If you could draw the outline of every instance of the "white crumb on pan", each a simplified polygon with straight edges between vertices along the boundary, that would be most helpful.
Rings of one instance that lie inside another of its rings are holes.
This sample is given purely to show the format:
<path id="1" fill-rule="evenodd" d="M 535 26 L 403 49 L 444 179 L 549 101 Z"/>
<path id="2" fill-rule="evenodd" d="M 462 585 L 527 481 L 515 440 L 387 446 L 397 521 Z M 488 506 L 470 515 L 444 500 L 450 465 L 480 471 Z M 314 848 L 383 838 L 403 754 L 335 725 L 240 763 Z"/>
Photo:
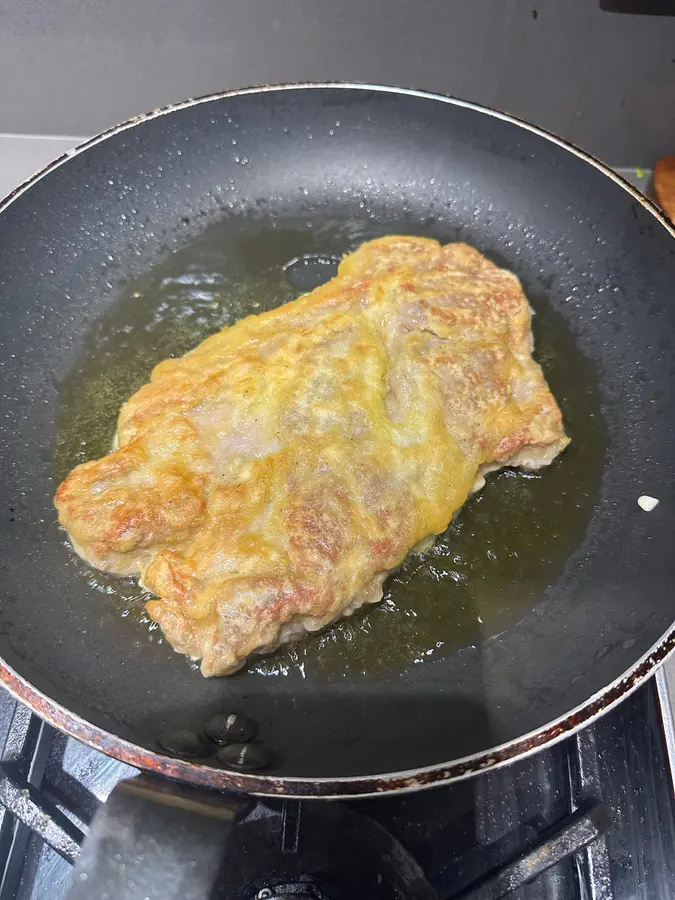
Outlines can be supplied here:
<path id="1" fill-rule="evenodd" d="M 638 498 L 637 502 L 641 509 L 647 512 L 652 511 L 659 503 L 658 499 L 647 495 L 643 495 Z"/>

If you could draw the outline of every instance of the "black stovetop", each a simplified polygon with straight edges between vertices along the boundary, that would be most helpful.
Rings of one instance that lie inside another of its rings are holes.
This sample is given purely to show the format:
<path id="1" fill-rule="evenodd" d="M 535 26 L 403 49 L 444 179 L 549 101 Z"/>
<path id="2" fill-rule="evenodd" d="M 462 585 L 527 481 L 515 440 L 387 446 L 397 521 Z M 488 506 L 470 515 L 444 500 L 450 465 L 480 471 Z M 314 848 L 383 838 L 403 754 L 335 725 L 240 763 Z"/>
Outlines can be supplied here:
<path id="1" fill-rule="evenodd" d="M 600 800 L 613 810 L 613 825 L 604 837 L 511 895 L 516 900 L 664 900 L 675 896 L 675 799 L 656 687 L 652 680 L 594 725 L 575 736 L 511 766 L 451 786 L 409 795 L 362 801 L 350 805 L 372 817 L 392 833 L 416 859 L 441 898 L 455 898 L 490 871 L 515 858 L 576 809 Z M 2 792 L 22 791 L 27 806 L 22 817 L 58 843 L 67 857 L 85 832 L 97 808 L 119 780 L 134 771 L 60 734 L 2 692 L 0 696 L 0 740 L 3 773 Z M 0 900 L 56 900 L 65 896 L 72 867 L 36 833 L 2 808 L 0 812 Z"/>

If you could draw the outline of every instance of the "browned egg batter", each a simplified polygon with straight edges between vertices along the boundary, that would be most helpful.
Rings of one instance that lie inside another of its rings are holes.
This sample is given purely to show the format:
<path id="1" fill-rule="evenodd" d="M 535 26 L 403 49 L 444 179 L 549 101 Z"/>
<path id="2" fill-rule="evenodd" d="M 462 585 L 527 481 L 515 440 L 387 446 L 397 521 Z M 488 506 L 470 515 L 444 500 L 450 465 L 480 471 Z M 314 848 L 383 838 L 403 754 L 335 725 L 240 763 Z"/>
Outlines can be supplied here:
<path id="1" fill-rule="evenodd" d="M 395 236 L 370 241 L 342 260 L 337 278 L 285 306 L 244 319 L 212 336 L 186 355 L 157 365 L 150 380 L 123 406 L 118 423 L 118 448 L 101 459 L 79 465 L 61 485 L 55 498 L 60 518 L 79 553 L 100 570 L 137 576 L 156 597 L 146 607 L 175 649 L 199 660 L 204 675 L 230 674 L 254 654 L 270 651 L 299 633 L 316 630 L 381 598 L 384 580 L 423 540 L 441 533 L 487 472 L 507 465 L 535 470 L 550 463 L 568 442 L 557 405 L 532 354 L 530 308 L 517 278 L 463 243 L 442 246 L 431 239 Z"/>

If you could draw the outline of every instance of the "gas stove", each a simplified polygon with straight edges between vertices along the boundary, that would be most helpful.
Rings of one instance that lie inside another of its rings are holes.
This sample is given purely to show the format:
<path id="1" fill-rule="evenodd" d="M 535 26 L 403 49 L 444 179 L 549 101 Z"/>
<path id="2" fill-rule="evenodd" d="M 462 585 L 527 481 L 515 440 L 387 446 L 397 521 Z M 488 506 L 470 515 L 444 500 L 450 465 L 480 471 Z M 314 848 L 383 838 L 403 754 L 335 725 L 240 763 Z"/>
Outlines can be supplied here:
<path id="1" fill-rule="evenodd" d="M 449 786 L 414 794 L 336 804 L 325 801 L 251 801 L 213 794 L 188 797 L 192 809 L 217 808 L 229 825 L 219 827 L 217 871 L 206 863 L 195 866 L 190 897 L 214 900 L 270 900 L 285 895 L 321 900 L 376 900 L 380 898 L 489 900 L 507 895 L 519 900 L 653 900 L 675 896 L 675 733 L 668 691 L 669 677 L 675 689 L 675 666 L 669 674 L 665 669 L 601 720 L 573 737 L 513 765 Z M 108 890 L 118 876 L 113 853 L 106 872 L 95 865 L 96 840 L 106 841 L 135 802 L 151 808 L 162 786 L 53 729 L 0 689 L 0 900 L 49 900 L 122 897 Z M 70 138 L 26 138 L 0 135 L 0 195 L 77 141 Z M 164 809 L 166 842 L 178 841 L 184 815 L 173 819 Z M 117 827 L 115 840 L 134 838 L 137 857 L 144 836 Z M 621 171 L 644 189 L 649 173 L 642 169 Z M 165 861 L 156 876 L 167 880 L 172 874 Z M 83 855 L 80 846 L 91 829 L 92 836 Z M 181 867 L 180 853 L 171 864 Z M 101 806 L 113 794 L 110 806 Z"/>
<path id="2" fill-rule="evenodd" d="M 251 900 L 290 895 L 318 900 L 397 898 L 404 900 L 492 900 L 521 884 L 510 896 L 520 900 L 664 900 L 675 895 L 675 799 L 668 743 L 672 730 L 665 677 L 662 672 L 598 722 L 578 734 L 513 765 L 459 783 L 429 791 L 355 802 L 251 800 L 210 794 L 205 802 L 231 812 L 237 823 L 228 831 L 218 824 L 218 877 L 203 861 L 197 868 L 193 898 Z M 2 691 L 0 695 L 1 798 L 17 812 L 0 811 L 0 900 L 55 900 L 104 896 L 100 873 L 85 854 L 74 874 L 72 867 L 98 808 L 119 782 L 136 774 L 134 770 L 60 734 Z M 186 860 L 194 860 L 195 825 L 188 825 L 183 838 L 177 831 L 186 813 L 180 810 L 174 824 L 166 807 L 161 813 L 167 837 L 185 848 Z M 127 812 L 116 810 L 118 786 L 109 809 L 97 819 L 93 831 L 100 843 L 102 832 L 125 833 L 120 824 Z M 134 790 L 134 801 L 151 803 L 157 784 L 142 778 Z M 126 833 L 140 854 L 143 834 Z M 164 861 L 156 877 L 165 877 L 168 864 Z M 208 840 L 197 840 L 202 857 Z M 540 873 L 529 885 L 522 881 Z M 108 885 L 115 873 L 105 872 Z"/>

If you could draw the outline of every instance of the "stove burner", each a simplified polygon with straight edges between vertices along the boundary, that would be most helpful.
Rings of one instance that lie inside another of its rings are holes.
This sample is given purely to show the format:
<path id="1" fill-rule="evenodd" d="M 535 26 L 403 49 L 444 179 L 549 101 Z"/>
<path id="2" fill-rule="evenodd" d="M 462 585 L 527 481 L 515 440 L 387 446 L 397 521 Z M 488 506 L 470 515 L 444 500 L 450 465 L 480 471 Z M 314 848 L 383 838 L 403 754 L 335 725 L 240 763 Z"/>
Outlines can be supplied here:
<path id="1" fill-rule="evenodd" d="M 363 814 L 341 804 L 322 801 L 254 801 L 236 796 L 198 789 L 145 775 L 120 783 L 97 814 L 75 870 L 68 900 L 148 900 L 226 900 L 439 900 L 413 858 L 387 830 Z"/>
<path id="2" fill-rule="evenodd" d="M 390 833 L 367 816 L 341 803 L 321 801 L 261 801 L 241 820 L 234 825 L 222 859 L 215 896 L 241 900 L 384 900 L 438 900 L 435 893 L 415 860 Z"/>
<path id="3" fill-rule="evenodd" d="M 218 794 L 150 776 L 141 776 L 119 784 L 97 816 L 76 868 L 76 877 L 68 900 L 91 900 L 95 897 L 119 900 L 183 900 L 187 895 L 193 900 L 387 900 L 439 900 L 416 861 L 388 831 L 366 815 L 346 805 L 321 801 L 253 801 L 231 794 Z M 461 893 L 463 900 L 497 900 L 523 886 L 548 868 L 605 834 L 611 823 L 611 815 L 603 804 L 595 803 L 569 817 L 517 857 Z"/>
<path id="4" fill-rule="evenodd" d="M 265 887 L 258 891 L 255 896 L 255 900 L 292 900 L 292 898 L 301 898 L 301 900 L 329 900 L 310 879 L 305 878 L 298 882 L 294 882 L 289 884 L 281 884 L 271 888 Z"/>

